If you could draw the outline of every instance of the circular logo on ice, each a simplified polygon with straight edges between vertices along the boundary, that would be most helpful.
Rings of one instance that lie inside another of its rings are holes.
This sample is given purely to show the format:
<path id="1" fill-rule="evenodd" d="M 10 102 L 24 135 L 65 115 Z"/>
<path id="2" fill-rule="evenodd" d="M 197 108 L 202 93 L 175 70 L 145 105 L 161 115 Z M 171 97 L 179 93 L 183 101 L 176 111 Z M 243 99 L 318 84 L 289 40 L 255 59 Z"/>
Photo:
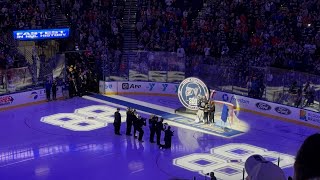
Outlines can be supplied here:
<path id="1" fill-rule="evenodd" d="M 182 81 L 179 86 L 178 91 L 178 96 L 180 101 L 183 105 L 185 107 L 191 110 L 197 110 L 198 108 L 198 98 L 201 97 L 207 97 L 205 98 L 209 99 L 209 91 L 207 87 L 204 82 L 197 78 L 191 77 Z"/>

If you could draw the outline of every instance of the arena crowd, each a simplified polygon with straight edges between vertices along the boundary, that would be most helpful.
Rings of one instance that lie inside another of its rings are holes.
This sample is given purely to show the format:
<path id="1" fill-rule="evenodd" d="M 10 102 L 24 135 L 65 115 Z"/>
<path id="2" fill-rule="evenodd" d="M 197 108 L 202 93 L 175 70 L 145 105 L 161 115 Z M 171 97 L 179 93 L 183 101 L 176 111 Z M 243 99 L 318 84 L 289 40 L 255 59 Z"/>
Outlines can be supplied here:
<path id="1" fill-rule="evenodd" d="M 140 49 L 155 51 L 169 51 L 188 56 L 196 54 L 214 57 L 213 62 L 207 63 L 213 63 L 244 66 L 243 65 L 259 67 L 271 66 L 288 69 L 291 69 L 319 74 L 320 36 L 320 18 L 319 14 L 320 2 L 316 0 L 304 1 L 297 0 L 287 1 L 279 0 L 271 1 L 267 0 L 257 1 L 238 0 L 232 1 L 227 0 L 221 1 L 207 1 L 201 9 L 183 6 L 176 1 L 156 1 L 154 0 L 147 3 L 141 3 L 137 15 L 136 33 L 138 37 L 139 45 Z"/>
<path id="2" fill-rule="evenodd" d="M 209 65 L 229 66 L 237 70 L 237 75 L 246 82 L 249 97 L 261 98 L 265 88 L 264 80 L 266 75 L 258 72 L 250 74 L 247 67 L 256 67 L 260 68 L 271 67 L 305 72 L 320 75 L 320 0 L 293 0 L 289 1 L 281 0 L 223 0 L 219 1 L 209 0 L 204 2 L 192 1 L 188 5 L 180 0 L 138 0 L 138 6 L 137 21 L 135 31 L 139 50 L 176 52 L 179 58 L 186 58 L 191 68 L 200 63 L 194 60 L 189 62 L 187 57 L 200 56 L 207 57 L 203 63 Z M 75 53 L 67 54 L 67 78 L 64 83 L 69 88 L 70 96 L 81 95 L 90 90 L 89 88 L 98 83 L 98 79 L 102 79 L 102 70 L 112 67 L 116 72 L 120 67 L 123 52 L 124 30 L 123 24 L 124 8 L 124 1 L 100 0 L 87 1 L 83 0 L 57 0 L 58 6 L 54 6 L 50 0 L 10 0 L 12 1 L 0 1 L 0 85 L 3 85 L 3 72 L 8 69 L 29 66 L 25 58 L 17 49 L 17 44 L 11 36 L 13 30 L 20 29 L 33 29 L 54 28 L 56 24 L 55 16 L 58 11 L 66 15 L 72 34 L 72 42 Z M 306 139 L 298 153 L 294 167 L 296 180 L 303 180 L 313 178 L 320 178 L 319 172 L 316 168 L 319 161 L 319 133 Z M 302 93 L 307 95 L 309 104 L 313 103 L 315 91 L 308 81 L 303 87 L 299 87 L 296 82 L 292 82 L 289 92 L 297 95 L 296 107 L 300 106 Z M 255 156 L 255 166 L 265 161 L 262 157 Z M 246 166 L 246 171 L 251 171 L 252 164 Z M 52 86 L 48 80 L 46 86 L 49 90 Z M 260 178 L 251 176 L 251 179 Z M 106 66 L 103 62 L 109 62 Z"/>

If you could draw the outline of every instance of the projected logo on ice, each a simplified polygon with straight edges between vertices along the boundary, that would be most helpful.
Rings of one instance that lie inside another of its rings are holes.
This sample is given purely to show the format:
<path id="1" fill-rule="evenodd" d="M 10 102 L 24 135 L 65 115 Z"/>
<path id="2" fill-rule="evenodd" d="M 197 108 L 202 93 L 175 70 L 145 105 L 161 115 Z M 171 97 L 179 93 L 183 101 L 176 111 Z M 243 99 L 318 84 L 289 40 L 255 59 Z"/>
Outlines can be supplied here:
<path id="1" fill-rule="evenodd" d="M 90 131 L 102 128 L 107 126 L 109 122 L 110 123 L 113 123 L 114 117 L 115 108 L 104 105 L 92 105 L 94 106 L 83 107 L 85 108 L 80 108 L 75 110 L 74 113 L 60 113 L 48 116 L 42 117 L 40 121 L 49 124 L 74 131 Z"/>
<path id="2" fill-rule="evenodd" d="M 294 163 L 294 156 L 273 151 L 269 151 L 266 149 L 248 144 L 232 143 L 221 146 L 216 147 L 211 149 L 209 153 L 196 153 L 173 159 L 173 163 L 174 165 L 190 171 L 197 172 L 202 175 L 212 172 L 214 172 L 216 176 L 224 180 L 238 180 L 242 179 L 244 165 L 249 156 L 256 154 L 262 155 L 266 160 L 278 165 L 278 160 L 280 161 L 279 165 L 282 169 L 291 167 Z"/>
<path id="3" fill-rule="evenodd" d="M 205 98 L 209 99 L 209 91 L 207 87 L 204 82 L 197 78 L 191 77 L 190 77 L 181 82 L 178 89 L 178 96 L 181 103 L 187 108 L 191 110 L 197 110 L 198 108 L 198 101 L 199 97 L 207 97 Z"/>

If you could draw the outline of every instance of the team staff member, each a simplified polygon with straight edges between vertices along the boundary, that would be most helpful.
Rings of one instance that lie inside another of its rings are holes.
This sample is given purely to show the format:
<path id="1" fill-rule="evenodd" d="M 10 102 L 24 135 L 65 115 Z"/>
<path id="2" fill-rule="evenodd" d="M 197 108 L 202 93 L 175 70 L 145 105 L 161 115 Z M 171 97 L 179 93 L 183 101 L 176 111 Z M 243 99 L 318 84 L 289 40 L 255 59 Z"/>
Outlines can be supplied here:
<path id="1" fill-rule="evenodd" d="M 139 116 L 134 108 L 132 111 L 132 120 L 134 129 L 133 136 L 134 134 L 134 138 L 138 138 L 136 135 L 137 130 L 138 126 L 138 116 Z"/>
<path id="2" fill-rule="evenodd" d="M 165 131 L 165 135 L 164 139 L 165 143 L 164 145 L 160 145 L 160 148 L 164 148 L 167 149 L 171 148 L 172 137 L 174 132 L 175 131 L 171 131 L 171 127 L 169 126 L 168 126 Z"/>
<path id="3" fill-rule="evenodd" d="M 52 87 L 52 99 L 55 100 L 56 100 L 57 87 L 57 83 L 56 80 L 53 80 Z"/>
<path id="4" fill-rule="evenodd" d="M 149 120 L 150 137 L 149 139 L 150 143 L 155 143 L 154 138 L 156 131 L 157 117 L 154 115 L 152 115 Z"/>
<path id="5" fill-rule="evenodd" d="M 161 131 L 165 130 L 164 129 L 163 122 L 163 118 L 160 118 L 156 124 L 156 131 L 157 145 L 160 145 L 161 133 Z"/>
<path id="6" fill-rule="evenodd" d="M 145 119 L 140 116 L 137 118 L 137 131 L 139 132 L 139 136 L 138 140 L 141 142 L 145 142 L 142 140 L 144 133 L 143 126 L 146 126 L 146 119 Z"/>
<path id="7" fill-rule="evenodd" d="M 47 78 L 45 84 L 46 95 L 47 101 L 50 101 L 51 99 L 51 95 L 50 97 L 52 87 L 52 83 L 50 82 L 49 78 Z"/>
<path id="8" fill-rule="evenodd" d="M 119 113 L 120 109 L 121 108 L 117 108 L 117 110 L 114 114 L 114 131 L 116 135 L 122 135 L 120 134 L 121 120 L 121 114 Z"/>
<path id="9" fill-rule="evenodd" d="M 127 124 L 126 130 L 126 134 L 127 136 L 131 136 L 132 135 L 131 132 L 133 120 L 133 116 L 132 118 L 133 115 L 130 107 L 128 107 L 126 114 L 127 114 L 126 121 L 126 126 Z"/>

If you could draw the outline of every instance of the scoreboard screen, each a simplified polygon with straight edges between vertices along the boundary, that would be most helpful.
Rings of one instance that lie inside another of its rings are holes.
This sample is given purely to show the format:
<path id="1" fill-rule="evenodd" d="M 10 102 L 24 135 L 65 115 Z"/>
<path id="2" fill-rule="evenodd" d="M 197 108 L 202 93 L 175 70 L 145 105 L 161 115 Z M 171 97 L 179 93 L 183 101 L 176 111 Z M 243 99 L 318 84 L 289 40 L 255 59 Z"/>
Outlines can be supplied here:
<path id="1" fill-rule="evenodd" d="M 19 40 L 25 41 L 32 40 L 37 40 L 54 39 L 69 38 L 70 29 L 68 28 L 60 28 L 58 29 L 50 29 L 32 30 L 21 30 L 13 31 L 13 33 L 14 39 Z"/>

